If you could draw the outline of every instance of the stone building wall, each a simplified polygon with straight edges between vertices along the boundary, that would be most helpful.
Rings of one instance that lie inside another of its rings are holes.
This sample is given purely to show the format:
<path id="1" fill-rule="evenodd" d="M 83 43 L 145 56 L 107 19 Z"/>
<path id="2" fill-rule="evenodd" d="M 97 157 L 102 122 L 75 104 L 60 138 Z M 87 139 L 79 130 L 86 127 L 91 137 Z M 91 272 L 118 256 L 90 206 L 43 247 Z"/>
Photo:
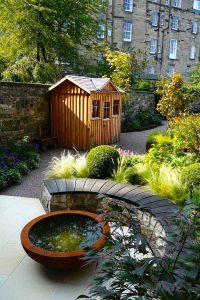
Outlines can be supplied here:
<path id="1" fill-rule="evenodd" d="M 48 89 L 49 85 L 37 84 L 32 84 L 8 82 L 0 82 L 0 144 L 6 144 L 11 138 L 20 138 L 26 135 L 30 136 L 31 138 L 39 136 L 39 128 L 41 128 L 43 135 L 48 135 L 50 130 L 50 117 L 49 100 Z"/>
<path id="2" fill-rule="evenodd" d="M 106 39 L 115 49 L 128 51 L 132 48 L 140 49 L 146 52 L 149 63 L 149 68 L 145 71 L 152 75 L 157 75 L 161 74 L 165 76 L 174 71 L 179 72 L 185 75 L 195 67 L 195 63 L 199 62 L 200 44 L 200 11 L 194 11 L 193 6 L 194 0 L 187 0 L 181 1 L 181 7 L 175 7 L 175 1 L 173 0 L 168 1 L 168 5 L 166 0 L 159 0 L 155 1 L 151 0 L 133 0 L 133 11 L 125 11 L 124 5 L 125 1 L 119 0 L 108 1 L 110 4 L 107 15 L 105 18 L 107 29 L 110 29 L 110 35 L 108 35 L 106 30 L 104 40 Z M 132 24 L 132 35 L 130 41 L 124 41 L 124 24 L 127 22 Z M 177 55 L 173 59 L 169 57 L 170 40 L 173 39 L 177 41 Z M 157 40 L 157 45 L 155 53 L 150 53 L 150 46 L 152 39 Z M 156 26 L 152 25 L 152 13 L 158 13 L 158 22 Z M 177 29 L 173 29 L 172 24 L 172 18 L 176 16 L 179 20 Z M 194 58 L 190 58 L 190 51 L 192 46 L 195 46 L 195 53 Z M 192 33 L 192 25 L 195 21 L 197 25 L 197 33 Z"/>

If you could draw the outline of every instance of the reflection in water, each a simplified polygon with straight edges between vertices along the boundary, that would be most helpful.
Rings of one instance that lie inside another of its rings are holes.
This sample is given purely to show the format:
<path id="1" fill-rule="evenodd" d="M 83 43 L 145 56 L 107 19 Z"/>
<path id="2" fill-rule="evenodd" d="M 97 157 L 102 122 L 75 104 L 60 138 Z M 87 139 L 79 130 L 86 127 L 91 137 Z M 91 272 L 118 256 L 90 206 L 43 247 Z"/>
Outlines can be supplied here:
<path id="1" fill-rule="evenodd" d="M 29 234 L 29 238 L 34 245 L 40 248 L 51 251 L 57 251 L 61 252 L 78 250 L 90 245 L 97 241 L 101 234 L 102 225 L 94 220 L 84 216 L 76 215 L 61 215 L 57 216 L 50 217 L 39 222 L 32 228 Z"/>

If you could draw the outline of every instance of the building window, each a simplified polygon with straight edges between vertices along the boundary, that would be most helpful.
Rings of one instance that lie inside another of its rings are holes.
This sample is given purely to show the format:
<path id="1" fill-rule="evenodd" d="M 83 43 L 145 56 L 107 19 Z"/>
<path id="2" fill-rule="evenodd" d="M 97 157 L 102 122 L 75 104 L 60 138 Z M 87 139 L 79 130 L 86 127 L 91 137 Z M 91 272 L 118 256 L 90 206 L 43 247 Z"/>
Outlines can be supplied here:
<path id="1" fill-rule="evenodd" d="M 161 15 L 160 18 L 160 26 L 164 26 L 165 20 L 165 15 Z"/>
<path id="2" fill-rule="evenodd" d="M 92 118 L 100 118 L 100 100 L 93 100 L 92 103 Z"/>
<path id="3" fill-rule="evenodd" d="M 109 5 L 112 6 L 112 0 L 109 0 Z"/>
<path id="4" fill-rule="evenodd" d="M 102 39 L 106 38 L 105 37 L 105 24 L 100 24 L 98 25 L 97 38 Z"/>
<path id="5" fill-rule="evenodd" d="M 190 49 L 190 59 L 195 59 L 195 55 L 196 49 L 194 45 L 192 45 Z"/>
<path id="6" fill-rule="evenodd" d="M 155 75 L 155 67 L 152 66 L 147 69 L 147 73 L 151 75 Z"/>
<path id="7" fill-rule="evenodd" d="M 133 0 L 124 0 L 124 10 L 128 12 L 132 12 L 133 10 Z"/>
<path id="8" fill-rule="evenodd" d="M 106 119 L 110 118 L 110 102 L 104 102 L 104 119 Z"/>
<path id="9" fill-rule="evenodd" d="M 110 37 L 112 36 L 112 29 L 108 29 L 107 33 L 109 38 Z"/>
<path id="10" fill-rule="evenodd" d="M 159 20 L 158 12 L 153 12 L 151 16 L 151 25 L 154 26 L 158 26 L 158 18 Z"/>
<path id="11" fill-rule="evenodd" d="M 175 16 L 172 16 L 171 23 L 171 29 L 176 30 L 180 29 L 179 28 L 179 18 Z"/>
<path id="12" fill-rule="evenodd" d="M 200 11 L 200 0 L 194 0 L 193 5 L 193 9 Z"/>
<path id="13" fill-rule="evenodd" d="M 192 32 L 193 34 L 197 34 L 198 29 L 198 25 L 197 22 L 193 21 L 195 22 L 192 22 Z"/>
<path id="14" fill-rule="evenodd" d="M 132 23 L 128 22 L 125 22 L 124 25 L 124 31 L 123 35 L 124 37 L 124 41 L 130 42 L 132 39 Z"/>
<path id="15" fill-rule="evenodd" d="M 155 54 L 157 50 L 157 39 L 152 39 L 150 40 L 149 49 L 149 53 L 151 54 Z"/>
<path id="16" fill-rule="evenodd" d="M 171 75 L 174 73 L 175 69 L 174 65 L 169 65 L 168 68 L 168 74 Z"/>
<path id="17" fill-rule="evenodd" d="M 119 115 L 119 100 L 114 100 L 113 103 L 113 115 Z"/>
<path id="18" fill-rule="evenodd" d="M 177 53 L 177 40 L 175 39 L 171 39 L 170 42 L 169 57 L 171 59 L 176 59 Z"/>
<path id="19" fill-rule="evenodd" d="M 173 0 L 173 7 L 181 8 L 181 0 Z"/>
<path id="20" fill-rule="evenodd" d="M 169 0 L 165 0 L 165 5 L 169 5 Z"/>

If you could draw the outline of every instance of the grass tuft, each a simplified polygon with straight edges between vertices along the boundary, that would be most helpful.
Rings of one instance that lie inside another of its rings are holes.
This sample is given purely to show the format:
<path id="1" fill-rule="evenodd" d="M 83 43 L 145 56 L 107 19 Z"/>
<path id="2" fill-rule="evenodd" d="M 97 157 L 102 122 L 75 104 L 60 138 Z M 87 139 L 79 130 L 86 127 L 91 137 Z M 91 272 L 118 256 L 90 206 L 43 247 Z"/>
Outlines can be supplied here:
<path id="1" fill-rule="evenodd" d="M 138 173 L 141 178 L 145 181 L 147 182 L 147 187 L 154 192 L 159 195 L 171 199 L 174 203 L 179 203 L 186 199 L 188 195 L 188 192 L 185 186 L 181 181 L 178 171 L 164 165 L 163 165 L 159 168 L 151 168 L 153 167 L 146 164 L 141 164 L 137 166 Z"/>

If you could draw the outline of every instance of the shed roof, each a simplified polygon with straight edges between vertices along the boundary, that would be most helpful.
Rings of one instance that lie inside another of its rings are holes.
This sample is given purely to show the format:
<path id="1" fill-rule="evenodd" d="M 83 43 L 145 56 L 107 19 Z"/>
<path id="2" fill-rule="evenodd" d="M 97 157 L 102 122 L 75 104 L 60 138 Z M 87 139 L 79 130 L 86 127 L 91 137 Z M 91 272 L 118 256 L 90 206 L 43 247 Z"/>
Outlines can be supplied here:
<path id="1" fill-rule="evenodd" d="M 53 90 L 55 88 L 65 81 L 68 80 L 75 84 L 90 94 L 91 92 L 95 92 L 102 91 L 107 84 L 110 83 L 113 85 L 114 89 L 118 92 L 123 93 L 123 91 L 115 86 L 112 82 L 110 78 L 93 78 L 81 76 L 66 75 L 66 76 L 54 84 L 49 88 L 49 91 Z"/>

